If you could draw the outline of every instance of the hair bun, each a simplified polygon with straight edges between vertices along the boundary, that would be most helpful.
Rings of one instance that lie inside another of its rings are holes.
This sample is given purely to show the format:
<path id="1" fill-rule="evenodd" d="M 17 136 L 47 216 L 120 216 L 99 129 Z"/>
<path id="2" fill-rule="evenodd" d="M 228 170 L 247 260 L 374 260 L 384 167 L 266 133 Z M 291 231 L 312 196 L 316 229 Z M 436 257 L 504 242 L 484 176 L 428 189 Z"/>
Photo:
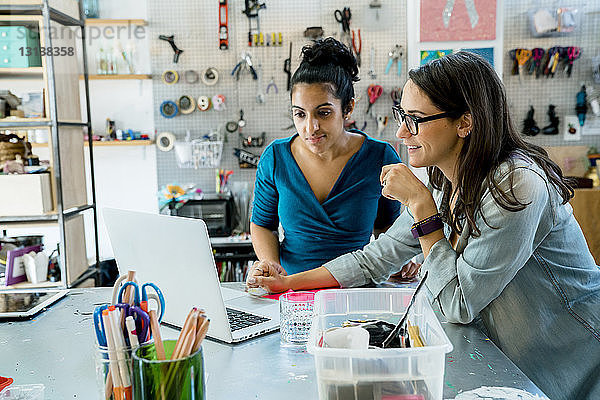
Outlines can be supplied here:
<path id="1" fill-rule="evenodd" d="M 356 59 L 347 46 L 332 37 L 315 40 L 312 44 L 304 46 L 302 50 L 302 61 L 314 66 L 322 66 L 329 65 L 338 66 L 344 69 L 349 75 L 352 81 L 357 83 L 358 79 L 358 68 Z"/>

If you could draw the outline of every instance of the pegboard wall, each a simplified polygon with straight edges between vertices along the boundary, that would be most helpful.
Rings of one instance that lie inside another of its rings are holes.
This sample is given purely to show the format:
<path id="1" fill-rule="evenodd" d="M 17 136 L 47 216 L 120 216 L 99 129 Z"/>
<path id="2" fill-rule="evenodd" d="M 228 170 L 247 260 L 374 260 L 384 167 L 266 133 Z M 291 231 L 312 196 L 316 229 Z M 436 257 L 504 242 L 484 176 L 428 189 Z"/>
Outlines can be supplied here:
<path id="1" fill-rule="evenodd" d="M 262 132 L 266 132 L 265 146 L 245 148 L 258 156 L 269 142 L 277 138 L 290 136 L 295 132 L 290 117 L 290 94 L 286 89 L 287 76 L 283 71 L 284 60 L 289 56 L 289 43 L 293 43 L 291 63 L 292 74 L 298 67 L 301 47 L 311 41 L 303 36 L 306 27 L 321 26 L 326 35 L 340 38 L 341 32 L 340 24 L 334 19 L 334 10 L 349 6 L 352 12 L 351 29 L 361 29 L 362 45 L 360 79 L 354 86 L 358 101 L 353 116 L 359 128 L 367 121 L 366 132 L 376 138 L 376 121 L 365 114 L 368 104 L 367 87 L 374 82 L 383 86 L 384 93 L 373 106 L 373 113 L 388 115 L 388 124 L 380 138 L 395 144 L 395 124 L 392 120 L 390 90 L 402 86 L 406 78 L 405 67 L 398 77 L 395 63 L 388 75 L 384 74 L 389 52 L 397 44 L 406 49 L 406 5 L 404 1 L 383 1 L 380 10 L 369 9 L 367 0 L 305 0 L 301 1 L 265 0 L 266 9 L 259 11 L 260 30 L 265 33 L 282 32 L 283 46 L 248 47 L 248 19 L 242 12 L 245 5 L 243 0 L 229 0 L 229 50 L 218 50 L 218 1 L 170 0 L 172 1 L 148 1 L 148 22 L 153 80 L 153 103 L 156 132 L 172 132 L 178 140 L 184 140 L 186 131 L 190 130 L 192 139 L 200 138 L 230 121 L 238 121 L 240 109 L 244 110 L 245 125 L 243 135 L 259 136 Z M 198 184 L 205 192 L 215 192 L 215 169 L 183 169 L 178 167 L 175 152 L 157 151 L 158 187 L 174 182 Z M 195 111 L 187 115 L 180 114 L 170 119 L 163 118 L 158 109 L 164 100 L 175 101 L 185 93 L 197 99 L 201 95 L 212 96 L 222 93 L 226 98 L 226 110 Z M 227 133 L 227 141 L 224 145 L 221 168 L 234 170 L 229 182 L 245 181 L 254 184 L 255 169 L 239 169 L 237 158 L 233 154 L 235 148 L 242 148 L 238 133 Z M 217 68 L 220 76 L 216 86 L 207 86 L 200 81 L 194 84 L 185 83 L 182 78 L 177 84 L 167 85 L 160 79 L 165 70 L 176 70 L 182 77 L 184 70 L 195 70 L 200 74 L 208 67 Z M 259 74 L 259 80 L 253 80 L 247 71 L 242 73 L 238 82 L 230 74 L 243 51 L 249 51 Z M 167 42 L 157 39 L 160 34 L 175 35 L 175 43 L 183 51 L 177 64 L 173 63 L 173 51 Z M 278 88 L 278 93 L 265 94 L 265 103 L 259 104 L 256 99 L 258 92 L 264 93 L 272 77 Z M 374 65 L 376 79 L 369 78 L 371 47 L 375 50 Z"/>
<path id="2" fill-rule="evenodd" d="M 504 0 L 504 55 L 503 78 L 515 124 L 521 129 L 530 105 L 535 109 L 535 119 L 540 129 L 550 124 L 547 114 L 549 103 L 556 106 L 556 114 L 560 118 L 559 135 L 545 135 L 541 133 L 532 137 L 526 137 L 527 141 L 542 146 L 586 145 L 600 147 L 600 118 L 594 116 L 589 106 L 583 133 L 580 141 L 565 141 L 563 134 L 565 115 L 575 115 L 576 95 L 584 83 L 589 96 L 591 87 L 595 93 L 600 93 L 600 85 L 594 83 L 592 73 L 592 57 L 600 56 L 600 42 L 597 37 L 600 30 L 600 9 L 597 5 L 593 8 L 594 1 L 580 1 L 576 0 L 567 2 L 533 0 L 529 1 L 515 0 Z M 546 79 L 542 76 L 536 80 L 535 75 L 524 75 L 520 81 L 518 75 L 511 75 L 512 61 L 509 55 L 509 50 L 517 48 L 532 49 L 538 47 L 546 49 L 555 46 L 579 46 L 582 50 L 581 57 L 574 62 L 571 78 L 567 76 L 559 64 L 555 77 Z M 529 9 L 539 7 L 558 7 L 566 5 L 578 7 L 581 17 L 581 29 L 567 36 L 535 38 L 530 32 L 528 14 Z M 591 132 L 595 135 L 585 135 Z"/>

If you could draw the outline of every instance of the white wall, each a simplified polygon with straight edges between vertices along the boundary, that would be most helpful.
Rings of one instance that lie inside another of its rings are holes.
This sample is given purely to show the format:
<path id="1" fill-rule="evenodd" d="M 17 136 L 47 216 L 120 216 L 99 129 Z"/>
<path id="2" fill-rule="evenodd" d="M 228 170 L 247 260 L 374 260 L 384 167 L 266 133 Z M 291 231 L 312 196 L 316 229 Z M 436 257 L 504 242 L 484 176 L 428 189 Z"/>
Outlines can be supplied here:
<path id="1" fill-rule="evenodd" d="M 114 121 L 117 129 L 140 131 L 154 137 L 154 128 L 152 102 L 152 80 L 89 80 L 91 117 L 92 127 L 94 134 L 105 136 L 106 121 L 107 117 Z M 85 103 L 82 95 L 81 106 L 81 112 L 85 117 Z M 81 81 L 80 92 L 84 93 L 84 85 Z"/>
<path id="2" fill-rule="evenodd" d="M 103 147 L 99 146 L 94 149 L 94 158 L 96 186 L 96 198 L 98 213 L 99 246 L 101 259 L 112 258 L 113 255 L 102 216 L 103 207 L 121 208 L 154 213 L 158 213 L 156 165 L 156 146 L 141 146 Z M 88 255 L 93 255 L 93 234 L 91 216 L 91 212 L 86 212 L 86 239 L 88 246 Z M 91 201 L 91 192 L 90 179 L 88 175 L 88 196 Z M 89 166 L 89 159 L 86 146 L 86 162 Z"/>

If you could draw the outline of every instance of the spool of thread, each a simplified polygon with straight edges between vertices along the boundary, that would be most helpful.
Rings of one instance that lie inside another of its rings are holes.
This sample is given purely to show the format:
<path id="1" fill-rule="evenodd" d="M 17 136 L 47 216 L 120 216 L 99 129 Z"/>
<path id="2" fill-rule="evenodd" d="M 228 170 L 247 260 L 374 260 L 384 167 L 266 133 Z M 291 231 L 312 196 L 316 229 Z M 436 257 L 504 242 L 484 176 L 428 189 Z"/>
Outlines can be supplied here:
<path id="1" fill-rule="evenodd" d="M 202 81 L 205 85 L 210 86 L 212 86 L 216 84 L 219 78 L 219 74 L 217 69 L 213 67 L 210 67 L 205 70 L 201 76 Z"/>
<path id="2" fill-rule="evenodd" d="M 237 131 L 239 127 L 237 121 L 228 121 L 225 126 L 227 131 L 227 132 L 232 133 Z"/>
<path id="3" fill-rule="evenodd" d="M 196 107 L 196 103 L 193 97 L 189 95 L 183 95 L 178 99 L 177 104 L 181 113 L 184 114 L 189 114 L 193 112 L 194 111 Z"/>
<path id="4" fill-rule="evenodd" d="M 194 70 L 186 70 L 184 73 L 184 79 L 186 83 L 190 84 L 194 84 L 198 82 L 199 78 L 199 74 Z"/>
<path id="5" fill-rule="evenodd" d="M 174 84 L 178 82 L 179 78 L 179 76 L 177 72 L 172 70 L 165 70 L 162 75 L 162 79 L 163 83 L 168 84 Z"/>
<path id="6" fill-rule="evenodd" d="M 169 132 L 161 132 L 161 133 L 157 135 L 156 142 L 156 144 L 159 150 L 164 151 L 169 151 L 174 148 L 174 144 L 176 139 L 173 133 Z"/>
<path id="7" fill-rule="evenodd" d="M 212 103 L 214 110 L 219 111 L 225 110 L 226 109 L 225 100 L 225 96 L 221 94 L 216 94 L 218 95 L 213 96 L 211 100 L 212 100 Z"/>
<path id="8" fill-rule="evenodd" d="M 211 103 L 210 99 L 206 96 L 200 96 L 198 99 L 197 104 L 198 102 L 198 109 L 202 111 L 206 111 L 210 108 L 211 104 Z"/>
<path id="9" fill-rule="evenodd" d="M 162 103 L 160 107 L 160 112 L 163 117 L 168 118 L 172 118 L 176 116 L 178 114 L 179 110 L 177 105 L 174 101 L 167 100 Z"/>

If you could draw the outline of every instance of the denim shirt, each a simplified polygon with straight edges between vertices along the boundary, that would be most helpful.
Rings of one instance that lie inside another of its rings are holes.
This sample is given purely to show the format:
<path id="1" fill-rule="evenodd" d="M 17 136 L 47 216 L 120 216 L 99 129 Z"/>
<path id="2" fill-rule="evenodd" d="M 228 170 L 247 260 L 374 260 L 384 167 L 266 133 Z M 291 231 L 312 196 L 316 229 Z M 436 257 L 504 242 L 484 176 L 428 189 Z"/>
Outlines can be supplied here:
<path id="1" fill-rule="evenodd" d="M 529 203 L 523 210 L 515 212 L 505 210 L 496 203 L 488 189 L 483 195 L 481 212 L 493 229 L 484 222 L 481 215 L 476 215 L 476 223 L 481 232 L 480 237 L 470 237 L 466 226 L 453 249 L 447 240 L 440 240 L 433 245 L 421 268 L 429 273 L 425 286 L 430 300 L 438 304 L 445 317 L 451 322 L 467 324 L 479 316 L 491 340 L 539 387 L 553 400 L 600 399 L 600 268 L 596 265 L 569 204 L 561 204 L 562 199 L 554 187 L 549 183 L 543 170 L 532 161 L 521 156 L 513 158 L 514 166 L 502 164 L 497 176 L 502 190 L 509 190 L 511 174 L 515 196 L 522 202 Z M 413 239 L 410 229 L 415 220 L 405 211 L 386 233 L 360 250 L 339 257 L 324 265 L 343 287 L 360 286 L 371 282 L 380 283 L 402 268 L 405 262 L 421 251 L 418 239 Z M 442 192 L 433 190 L 433 195 L 439 210 Z M 445 236 L 450 237 L 450 227 L 445 225 Z"/>

